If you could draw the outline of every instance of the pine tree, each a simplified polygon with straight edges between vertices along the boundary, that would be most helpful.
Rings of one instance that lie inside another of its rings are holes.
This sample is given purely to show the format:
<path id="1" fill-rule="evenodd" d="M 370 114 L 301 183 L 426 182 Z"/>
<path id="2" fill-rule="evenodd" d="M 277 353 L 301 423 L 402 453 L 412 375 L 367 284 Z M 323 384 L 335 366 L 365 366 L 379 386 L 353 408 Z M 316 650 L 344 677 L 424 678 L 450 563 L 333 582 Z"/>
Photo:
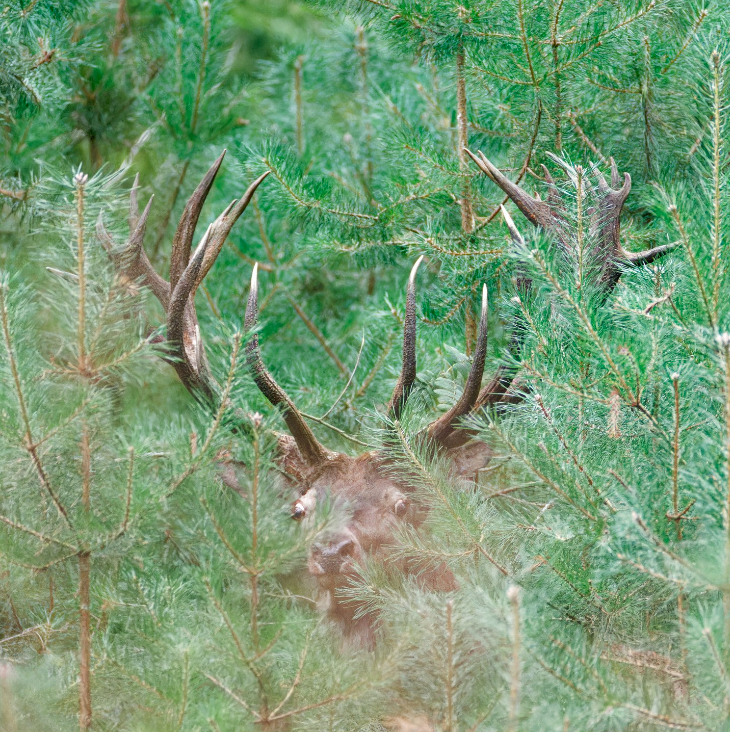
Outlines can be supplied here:
<path id="1" fill-rule="evenodd" d="M 178 1 L 167 3 L 11 3 L 0 14 L 4 164 L 0 186 L 6 232 L 2 247 L 0 437 L 0 719 L 4 728 L 269 729 L 723 729 L 729 710 L 730 341 L 727 306 L 727 12 L 720 4 L 673 0 L 623 2 L 375 0 L 299 4 L 311 25 L 249 77 L 239 74 L 235 4 Z M 262 270 L 261 335 L 266 360 L 319 436 L 351 455 L 385 441 L 395 470 L 429 514 L 422 531 L 401 530 L 395 556 L 427 571 L 446 562 L 459 590 L 434 593 L 390 563 L 364 562 L 346 596 L 378 613 L 378 646 L 373 652 L 344 646 L 316 608 L 312 586 L 302 579 L 308 548 L 322 529 L 343 520 L 336 506 L 321 506 L 310 524 L 292 523 L 272 433 L 282 425 L 247 377 L 242 301 L 253 262 Z M 135 205 L 123 223 L 128 173 L 140 171 L 132 198 L 154 193 L 146 239 L 152 263 L 164 271 L 173 229 L 194 183 L 225 147 L 230 153 L 201 216 L 198 237 L 253 175 L 270 172 L 197 295 L 197 313 L 223 399 L 198 405 L 174 382 L 158 306 L 112 266 L 139 220 Z M 485 282 L 490 292 L 489 364 L 507 373 L 517 402 L 472 417 L 468 425 L 495 453 L 474 484 L 456 479 L 443 458 L 419 437 L 423 426 L 455 401 L 474 355 L 477 299 Z M 394 421 L 381 415 L 395 381 L 407 267 L 423 253 L 428 267 L 419 285 L 418 381 L 405 413 Z M 610 158 L 634 180 L 621 217 L 622 264 L 607 274 L 600 246 L 602 175 L 618 190 Z M 552 206 L 553 223 L 536 229 L 516 210 L 499 173 Z M 631 254 L 665 246 L 666 256 L 644 263 Z"/>
<path id="2" fill-rule="evenodd" d="M 46 251 L 47 266 L 43 290 L 30 291 L 14 276 L 4 273 L 0 298 L 0 315 L 3 333 L 3 454 L 2 553 L 8 563 L 10 587 L 5 595 L 5 633 L 8 647 L 47 652 L 75 658 L 73 681 L 52 684 L 49 691 L 62 705 L 75 686 L 78 697 L 78 717 L 81 730 L 92 724 L 92 616 L 97 616 L 96 595 L 101 573 L 117 566 L 133 541 L 131 528 L 140 510 L 139 479 L 147 472 L 135 457 L 135 443 L 120 436 L 120 394 L 125 374 L 146 347 L 146 339 L 139 340 L 139 316 L 125 317 L 124 288 L 99 267 L 99 252 L 90 222 L 101 200 L 107 203 L 115 179 L 101 176 L 90 178 L 79 169 L 72 178 L 43 183 L 55 206 L 46 212 L 47 236 L 54 243 L 53 252 Z M 44 332 L 43 322 L 51 313 L 56 332 Z M 47 682 L 52 682 L 51 667 L 46 670 Z M 40 707 L 29 714 L 51 711 Z M 52 350 L 44 347 L 52 339 Z"/>

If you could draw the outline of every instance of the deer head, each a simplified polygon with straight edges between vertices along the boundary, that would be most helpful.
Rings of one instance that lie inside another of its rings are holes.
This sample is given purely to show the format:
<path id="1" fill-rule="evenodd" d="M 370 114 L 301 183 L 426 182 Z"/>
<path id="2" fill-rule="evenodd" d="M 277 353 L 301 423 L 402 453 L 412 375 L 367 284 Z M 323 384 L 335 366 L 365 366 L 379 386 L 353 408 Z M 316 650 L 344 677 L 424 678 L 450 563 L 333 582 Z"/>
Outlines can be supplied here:
<path id="1" fill-rule="evenodd" d="M 392 553 L 398 526 L 409 525 L 418 529 L 427 517 L 425 511 L 413 498 L 413 488 L 396 478 L 385 450 L 375 450 L 355 456 L 333 451 L 319 442 L 302 414 L 266 368 L 259 347 L 258 335 L 254 331 L 246 346 L 246 366 L 260 391 L 283 418 L 289 434 L 278 434 L 279 461 L 292 494 L 291 515 L 294 520 L 306 521 L 320 499 L 330 498 L 340 516 L 335 528 L 327 529 L 311 544 L 307 567 L 327 598 L 329 615 L 340 624 L 345 634 L 368 645 L 373 641 L 373 617 L 356 618 L 358 607 L 339 598 L 338 591 L 347 586 L 363 559 L 384 560 Z M 194 252 L 191 248 L 198 217 L 222 161 L 222 154 L 200 183 L 186 205 L 173 240 L 169 282 L 158 275 L 144 252 L 143 237 L 152 199 L 139 216 L 135 182 L 130 201 L 130 238 L 123 253 L 114 253 L 110 239 L 100 220 L 97 232 L 121 276 L 142 281 L 160 301 L 166 313 L 170 360 L 184 386 L 202 403 L 217 407 L 221 392 L 209 368 L 195 310 L 194 293 L 211 268 L 236 220 L 243 212 L 266 174 L 254 181 L 239 201 L 233 201 L 208 229 Z M 418 436 L 449 460 L 455 477 L 472 478 L 489 460 L 492 453 L 463 423 L 468 416 L 520 397 L 510 390 L 517 371 L 515 359 L 499 364 L 493 376 L 482 386 L 487 348 L 487 289 L 484 285 L 477 341 L 470 370 L 462 393 L 456 404 Z M 619 243 L 619 215 L 631 185 L 627 174 L 622 188 L 616 190 L 618 174 L 613 164 L 612 189 L 599 177 L 602 202 L 593 214 L 603 264 L 600 276 L 609 289 L 619 280 L 621 263 L 638 264 L 651 261 L 669 248 L 662 246 L 641 254 L 628 254 Z M 531 222 L 554 234 L 561 247 L 570 255 L 571 243 L 561 212 L 561 202 L 550 177 L 551 196 L 548 203 L 532 197 L 506 178 L 480 153 L 478 157 L 470 153 L 480 169 L 499 185 Z M 416 379 L 416 276 L 423 257 L 418 258 L 407 282 L 402 368 L 387 410 L 394 421 L 400 419 Z M 426 573 L 419 572 L 420 580 L 433 589 L 452 590 L 456 581 L 444 565 Z M 245 316 L 245 327 L 253 331 L 258 319 L 258 265 L 254 265 Z M 503 214 L 515 242 L 523 240 L 505 209 Z M 519 350 L 520 342 L 517 334 L 512 341 L 512 352 Z"/>
<path id="2" fill-rule="evenodd" d="M 384 451 L 376 450 L 355 456 L 331 451 L 319 443 L 297 408 L 267 370 L 261 358 L 257 337 L 254 333 L 247 345 L 247 364 L 257 386 L 273 406 L 280 408 L 292 439 L 279 441 L 282 463 L 293 477 L 292 483 L 296 496 L 292 504 L 292 518 L 301 522 L 313 513 L 317 501 L 326 498 L 333 502 L 340 519 L 334 529 L 326 529 L 311 546 L 307 568 L 326 595 L 328 611 L 350 637 L 355 636 L 368 645 L 372 640 L 372 615 L 356 620 L 357 606 L 341 601 L 337 592 L 347 586 L 363 559 L 382 560 L 391 553 L 398 526 L 420 527 L 426 516 L 425 510 L 412 499 L 413 488 L 394 477 L 393 466 Z M 484 287 L 477 345 L 473 363 L 461 398 L 449 412 L 431 424 L 422 435 L 451 459 L 454 475 L 472 476 L 488 462 L 492 452 L 482 443 L 471 443 L 468 434 L 456 439 L 461 419 L 471 412 L 479 397 L 487 347 L 487 291 Z M 416 377 L 416 319 L 415 282 L 421 256 L 412 268 L 408 281 L 404 324 L 402 369 L 388 407 L 392 419 L 399 418 L 410 394 Z M 454 578 L 444 565 L 429 572 L 419 572 L 420 580 L 432 589 L 454 589 Z M 253 270 L 245 320 L 246 327 L 252 329 L 258 320 L 258 265 Z M 401 562 L 401 568 L 409 571 L 408 562 Z M 488 400 L 489 394 L 482 394 L 483 401 Z"/>

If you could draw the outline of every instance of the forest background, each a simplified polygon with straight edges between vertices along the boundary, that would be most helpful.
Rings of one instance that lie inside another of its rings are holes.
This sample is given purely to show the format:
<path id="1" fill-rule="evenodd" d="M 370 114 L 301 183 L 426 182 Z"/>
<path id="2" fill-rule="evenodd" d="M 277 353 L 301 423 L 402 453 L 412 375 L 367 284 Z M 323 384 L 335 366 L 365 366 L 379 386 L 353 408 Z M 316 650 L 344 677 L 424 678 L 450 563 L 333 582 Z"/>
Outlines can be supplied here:
<path id="1" fill-rule="evenodd" d="M 0 7 L 0 327 L 0 730 L 200 730 L 594 730 L 727 729 L 730 717 L 730 367 L 728 85 L 729 10 L 713 0 L 365 0 L 302 2 L 11 0 Z M 272 429 L 282 420 L 257 391 L 245 368 L 243 316 L 252 266 L 260 266 L 260 336 L 266 362 L 324 443 L 352 455 L 382 443 L 429 519 L 421 531 L 399 531 L 398 556 L 429 566 L 446 562 L 459 584 L 455 592 L 434 592 L 387 566 L 365 564 L 348 593 L 379 618 L 374 649 L 346 643 L 317 608 L 314 588 L 299 582 L 315 532 L 336 518 L 324 504 L 310 526 L 293 523 L 276 466 Z M 114 270 L 115 257 L 140 222 L 129 195 L 150 206 L 144 247 L 157 271 L 167 272 L 175 227 L 194 188 L 225 149 L 225 158 L 202 213 L 197 236 L 262 173 L 269 172 L 197 293 L 197 309 L 213 372 L 227 396 L 213 413 L 196 403 L 164 362 L 164 316 L 145 288 Z M 455 403 L 474 356 L 481 285 L 489 289 L 488 369 L 518 374 L 516 405 L 479 413 L 469 424 L 496 454 L 474 485 L 458 480 L 416 437 L 423 426 Z M 426 257 L 418 282 L 418 377 L 409 408 L 394 424 L 384 412 L 398 375 L 408 271 L 420 254 Z M 602 282 L 595 218 L 607 186 L 625 188 L 632 187 L 622 212 L 617 282 Z M 512 203 L 509 185 L 471 160 L 467 146 L 559 212 L 560 228 L 534 228 Z M 241 465 L 239 491 L 221 479 L 221 460 Z M 235 426 L 240 411 L 263 415 L 245 435 Z M 631 256 L 661 246 L 660 259 Z"/>

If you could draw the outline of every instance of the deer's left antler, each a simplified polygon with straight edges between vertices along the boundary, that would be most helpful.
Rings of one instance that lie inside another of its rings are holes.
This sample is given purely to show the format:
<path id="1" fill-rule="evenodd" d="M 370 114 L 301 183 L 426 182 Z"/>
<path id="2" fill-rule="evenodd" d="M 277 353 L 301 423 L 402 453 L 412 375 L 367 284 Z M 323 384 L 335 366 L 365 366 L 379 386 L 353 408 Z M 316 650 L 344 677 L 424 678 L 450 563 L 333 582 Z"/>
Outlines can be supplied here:
<path id="1" fill-rule="evenodd" d="M 615 162 L 611 158 L 611 185 L 597 172 L 597 203 L 587 208 L 592 251 L 588 253 L 600 264 L 597 280 L 606 295 L 615 287 L 625 267 L 647 264 L 670 251 L 677 244 L 667 244 L 636 253 L 627 252 L 620 243 L 620 214 L 631 189 L 631 176 L 626 172 L 622 180 Z M 471 369 L 461 397 L 451 409 L 428 426 L 426 431 L 429 437 L 442 447 L 448 449 L 460 447 L 471 439 L 474 433 L 462 424 L 464 418 L 486 407 L 515 401 L 519 398 L 511 390 L 519 369 L 513 361 L 500 363 L 486 385 L 482 387 L 487 347 L 487 291 L 484 285 L 478 337 Z M 566 218 L 567 207 L 547 168 L 543 167 L 548 188 L 547 201 L 533 196 L 510 180 L 479 151 L 475 154 L 466 148 L 467 153 L 483 173 L 498 185 L 532 224 L 553 235 L 555 242 L 568 257 L 576 256 L 575 245 Z M 415 350 L 412 342 L 415 338 L 415 314 L 407 311 L 404 340 L 404 369 L 391 402 L 391 411 L 397 418 L 406 401 L 415 373 Z M 524 245 L 524 239 L 507 210 L 502 206 L 501 211 L 513 241 L 516 245 Z M 520 328 L 514 328 L 509 348 L 513 356 L 519 355 L 521 344 Z M 521 274 L 518 279 L 522 288 L 529 288 L 530 280 Z M 414 373 L 409 382 L 406 378 L 406 351 L 409 355 L 409 371 Z M 412 274 L 407 295 L 412 296 Z M 591 184 L 585 180 L 587 189 Z"/>

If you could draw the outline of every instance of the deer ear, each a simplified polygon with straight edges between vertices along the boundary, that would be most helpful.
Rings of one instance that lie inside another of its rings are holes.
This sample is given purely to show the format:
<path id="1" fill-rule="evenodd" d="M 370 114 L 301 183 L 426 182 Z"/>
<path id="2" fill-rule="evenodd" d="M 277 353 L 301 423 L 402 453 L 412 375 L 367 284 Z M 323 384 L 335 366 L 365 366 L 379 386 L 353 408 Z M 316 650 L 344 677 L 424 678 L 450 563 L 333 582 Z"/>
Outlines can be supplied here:
<path id="1" fill-rule="evenodd" d="M 293 437 L 287 434 L 277 433 L 277 447 L 276 462 L 279 468 L 293 485 L 301 486 L 308 471 L 308 464 L 302 456 Z M 300 493 L 305 491 L 307 489 L 301 489 Z"/>
<path id="2" fill-rule="evenodd" d="M 491 447 L 485 443 L 477 440 L 472 440 L 464 445 L 451 449 L 447 453 L 452 462 L 454 474 L 459 477 L 475 480 L 478 471 L 486 466 L 490 461 L 493 455 L 493 451 Z"/>

